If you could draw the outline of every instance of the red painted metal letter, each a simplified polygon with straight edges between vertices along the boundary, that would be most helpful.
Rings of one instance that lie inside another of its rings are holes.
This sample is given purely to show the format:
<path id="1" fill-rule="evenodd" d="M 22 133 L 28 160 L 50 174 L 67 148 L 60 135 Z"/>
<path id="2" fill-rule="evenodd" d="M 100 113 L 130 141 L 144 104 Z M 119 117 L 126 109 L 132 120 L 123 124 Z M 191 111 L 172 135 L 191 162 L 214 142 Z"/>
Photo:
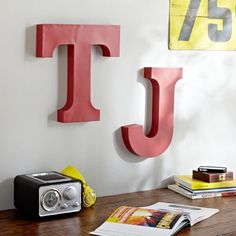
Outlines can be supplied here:
<path id="1" fill-rule="evenodd" d="M 104 56 L 119 56 L 120 34 L 120 27 L 113 25 L 74 25 L 52 24 L 42 24 L 37 26 L 37 38 L 36 57 L 52 57 L 54 49 L 60 45 L 68 45 L 68 66 L 67 101 L 64 107 L 58 111 L 58 122 L 74 122 L 95 121 L 100 120 L 100 111 L 94 108 L 91 103 L 91 87 L 90 83 L 91 55 L 91 45 L 97 45 L 101 46 Z"/>
<path id="2" fill-rule="evenodd" d="M 125 144 L 129 151 L 139 156 L 144 157 L 154 157 L 159 155 L 167 149 L 171 141 L 173 133 L 173 123 L 174 101 L 174 88 L 177 81 L 182 78 L 182 68 L 144 68 L 144 77 L 149 80 L 152 84 L 153 91 L 152 100 L 152 126 L 149 133 L 146 137 L 143 130 L 143 126 L 135 124 L 122 127 L 122 134 L 123 140 Z"/>

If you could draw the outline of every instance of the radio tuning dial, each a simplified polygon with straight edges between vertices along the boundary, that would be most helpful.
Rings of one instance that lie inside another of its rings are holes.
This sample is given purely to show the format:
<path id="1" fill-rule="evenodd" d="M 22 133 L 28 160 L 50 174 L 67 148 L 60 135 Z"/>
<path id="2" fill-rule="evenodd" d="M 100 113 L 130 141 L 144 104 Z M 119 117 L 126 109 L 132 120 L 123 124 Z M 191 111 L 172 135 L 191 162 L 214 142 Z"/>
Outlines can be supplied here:
<path id="1" fill-rule="evenodd" d="M 68 187 L 64 190 L 63 195 L 65 199 L 70 200 L 74 199 L 77 195 L 77 190 L 74 186 L 70 186 Z"/>
<path id="2" fill-rule="evenodd" d="M 60 195 L 58 191 L 54 189 L 50 189 L 48 190 L 42 195 L 42 199 L 41 202 L 44 209 L 44 210 L 48 211 L 52 211 L 56 210 L 56 209 L 58 206 L 60 202 Z"/>

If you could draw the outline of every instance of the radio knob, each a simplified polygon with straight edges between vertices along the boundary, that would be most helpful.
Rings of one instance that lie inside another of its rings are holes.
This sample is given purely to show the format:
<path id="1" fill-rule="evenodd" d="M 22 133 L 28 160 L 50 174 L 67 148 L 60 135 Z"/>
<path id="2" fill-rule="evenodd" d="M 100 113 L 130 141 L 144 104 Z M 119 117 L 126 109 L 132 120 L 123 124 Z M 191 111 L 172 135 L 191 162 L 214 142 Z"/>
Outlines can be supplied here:
<path id="1" fill-rule="evenodd" d="M 72 206 L 73 207 L 79 207 L 80 205 L 80 203 L 79 202 L 75 202 Z"/>
<path id="2" fill-rule="evenodd" d="M 77 195 L 77 190 L 74 186 L 71 186 L 67 187 L 64 191 L 63 195 L 65 199 L 70 200 L 74 199 Z"/>
<path id="3" fill-rule="evenodd" d="M 61 207 L 61 209 L 67 209 L 69 206 L 67 204 L 63 204 Z"/>

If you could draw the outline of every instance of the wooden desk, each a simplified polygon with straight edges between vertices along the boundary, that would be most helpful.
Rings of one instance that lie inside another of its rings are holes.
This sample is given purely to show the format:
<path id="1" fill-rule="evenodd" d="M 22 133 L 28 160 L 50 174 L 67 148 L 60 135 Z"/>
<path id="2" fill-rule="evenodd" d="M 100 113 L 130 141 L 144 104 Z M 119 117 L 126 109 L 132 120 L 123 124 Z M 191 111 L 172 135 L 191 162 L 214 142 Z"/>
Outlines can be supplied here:
<path id="1" fill-rule="evenodd" d="M 236 197 L 214 198 L 209 199 L 191 200 L 186 198 L 167 189 L 162 189 L 160 190 L 156 190 L 111 196 L 98 198 L 95 206 L 87 209 L 84 209 L 76 215 L 69 215 L 53 218 L 33 220 L 21 215 L 18 211 L 14 210 L 4 211 L 0 212 L 0 235 L 6 236 L 11 235 L 36 236 L 34 235 L 45 236 L 84 236 L 104 222 L 111 213 L 118 207 L 123 205 L 140 206 L 150 205 L 160 201 L 167 202 L 216 208 L 221 209 L 219 213 L 196 225 L 190 228 L 183 229 L 177 236 L 206 236 L 204 235 L 211 236 L 236 236 Z"/>

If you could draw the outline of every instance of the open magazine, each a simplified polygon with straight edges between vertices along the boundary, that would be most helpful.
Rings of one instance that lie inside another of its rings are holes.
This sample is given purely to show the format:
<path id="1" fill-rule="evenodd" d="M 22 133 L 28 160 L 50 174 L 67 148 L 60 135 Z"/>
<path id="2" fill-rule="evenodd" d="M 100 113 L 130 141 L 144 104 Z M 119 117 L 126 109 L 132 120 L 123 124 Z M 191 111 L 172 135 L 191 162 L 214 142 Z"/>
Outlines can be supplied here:
<path id="1" fill-rule="evenodd" d="M 174 235 L 178 232 L 183 228 L 187 226 L 192 226 L 197 223 L 215 214 L 220 211 L 218 209 L 198 207 L 171 203 L 159 202 L 153 205 L 145 207 L 138 207 L 122 206 L 115 210 L 112 214 L 103 224 L 90 234 L 102 236 L 166 236 L 170 236 Z"/>

